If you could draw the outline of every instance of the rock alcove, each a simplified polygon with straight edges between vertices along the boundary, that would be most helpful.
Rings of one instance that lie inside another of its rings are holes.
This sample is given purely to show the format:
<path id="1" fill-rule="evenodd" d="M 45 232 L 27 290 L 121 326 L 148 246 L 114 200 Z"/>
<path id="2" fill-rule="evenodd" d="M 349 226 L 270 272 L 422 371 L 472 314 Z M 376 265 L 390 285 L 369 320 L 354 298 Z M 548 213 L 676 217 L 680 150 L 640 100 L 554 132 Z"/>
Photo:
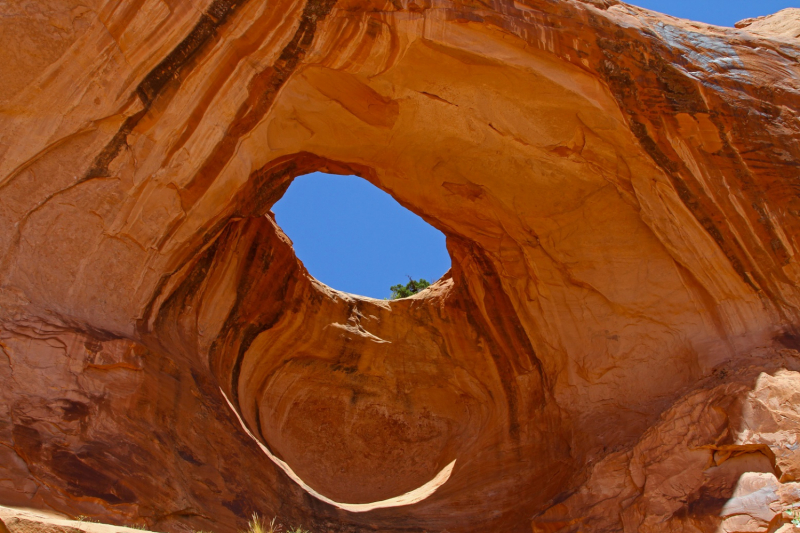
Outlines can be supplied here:
<path id="1" fill-rule="evenodd" d="M 0 95 L 0 381 L 0 502 L 173 531 L 236 532 L 255 511 L 318 531 L 479 531 L 590 532 L 737 531 L 737 521 L 780 522 L 776 509 L 793 502 L 798 474 L 797 427 L 800 196 L 797 9 L 727 29 L 668 18 L 612 0 L 504 1 L 256 0 L 87 2 L 65 1 L 48 16 L 0 18 L 0 24 L 24 23 L 29 40 L 15 42 Z M 295 177 L 314 171 L 360 175 L 447 233 L 452 273 L 423 297 L 387 303 L 330 291 L 308 277 L 268 212 Z M 396 497 L 426 484 L 456 460 L 450 478 L 431 496 L 412 505 L 354 513 L 314 498 L 265 455 L 230 412 L 226 397 L 249 430 L 313 489 L 335 501 L 356 504 Z M 57 46 L 39 47 L 61 16 L 81 19 Z M 772 510 L 754 509 L 747 496 L 768 486 Z"/>

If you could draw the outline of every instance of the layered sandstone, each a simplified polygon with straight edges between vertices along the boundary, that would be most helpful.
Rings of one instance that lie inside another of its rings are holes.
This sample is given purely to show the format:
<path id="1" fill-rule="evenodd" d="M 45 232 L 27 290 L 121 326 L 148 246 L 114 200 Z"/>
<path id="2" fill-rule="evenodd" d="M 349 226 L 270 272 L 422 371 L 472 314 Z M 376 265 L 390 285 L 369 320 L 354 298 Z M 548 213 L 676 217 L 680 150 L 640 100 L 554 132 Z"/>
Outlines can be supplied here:
<path id="1" fill-rule="evenodd" d="M 799 500 L 800 270 L 796 256 L 800 231 L 800 47 L 796 9 L 733 30 L 678 20 L 611 0 L 93 0 L 16 1 L 0 5 L 4 72 L 0 92 L 0 504 L 42 508 L 167 531 L 235 531 L 255 511 L 318 531 L 711 532 L 767 531 L 788 522 L 782 510 Z M 445 233 L 454 268 L 430 290 L 407 300 L 384 302 L 338 292 L 311 279 L 269 211 L 295 177 L 316 170 L 362 176 Z M 455 461 L 451 476 L 431 496 L 411 505 L 358 512 L 347 506 L 395 498 L 428 483 Z"/>

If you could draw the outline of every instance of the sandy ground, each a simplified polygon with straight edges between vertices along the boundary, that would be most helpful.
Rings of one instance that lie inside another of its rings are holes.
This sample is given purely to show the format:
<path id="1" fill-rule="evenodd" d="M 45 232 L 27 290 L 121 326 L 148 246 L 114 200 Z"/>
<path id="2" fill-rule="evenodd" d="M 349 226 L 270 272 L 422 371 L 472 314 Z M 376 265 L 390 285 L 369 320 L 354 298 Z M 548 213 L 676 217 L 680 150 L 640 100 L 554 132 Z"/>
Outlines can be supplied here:
<path id="1" fill-rule="evenodd" d="M 90 533 L 141 533 L 141 530 L 126 527 L 80 521 L 70 520 L 59 514 L 0 506 L 0 533 L 77 533 L 81 532 Z"/>

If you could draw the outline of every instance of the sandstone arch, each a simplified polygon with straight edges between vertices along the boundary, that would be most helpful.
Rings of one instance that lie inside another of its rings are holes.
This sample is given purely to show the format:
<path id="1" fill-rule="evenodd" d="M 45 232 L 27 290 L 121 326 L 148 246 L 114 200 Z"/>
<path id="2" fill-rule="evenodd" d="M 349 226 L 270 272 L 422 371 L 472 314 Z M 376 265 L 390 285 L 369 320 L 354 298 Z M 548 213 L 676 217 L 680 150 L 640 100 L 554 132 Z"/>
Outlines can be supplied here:
<path id="1" fill-rule="evenodd" d="M 19 83 L 1 86 L 0 191 L 2 274 L 3 409 L 8 413 L 0 432 L 7 472 L 4 498 L 117 520 L 142 517 L 150 524 L 175 529 L 184 522 L 223 531 L 255 509 L 342 532 L 360 528 L 470 531 L 486 527 L 525 531 L 620 530 L 659 531 L 660 523 L 712 532 L 742 470 L 770 470 L 784 483 L 796 482 L 797 456 L 776 435 L 796 433 L 795 414 L 769 427 L 770 414 L 736 407 L 796 392 L 798 307 L 798 46 L 790 10 L 748 32 L 674 20 L 614 1 L 497 2 L 313 0 L 183 2 L 56 3 L 27 29 L 42 43 L 47 17 L 65 13 L 73 28 L 39 60 L 11 64 Z M 453 272 L 424 295 L 394 304 L 334 292 L 310 280 L 268 212 L 295 176 L 315 170 L 359 174 L 447 234 Z M 433 496 L 411 507 L 353 515 L 315 501 L 270 464 L 227 412 L 220 386 L 250 427 L 314 489 L 336 501 L 362 503 L 389 498 L 420 486 L 457 458 L 452 477 Z M 683 492 L 665 490 L 657 480 L 677 475 Z M 743 438 L 741 424 L 765 429 Z"/>

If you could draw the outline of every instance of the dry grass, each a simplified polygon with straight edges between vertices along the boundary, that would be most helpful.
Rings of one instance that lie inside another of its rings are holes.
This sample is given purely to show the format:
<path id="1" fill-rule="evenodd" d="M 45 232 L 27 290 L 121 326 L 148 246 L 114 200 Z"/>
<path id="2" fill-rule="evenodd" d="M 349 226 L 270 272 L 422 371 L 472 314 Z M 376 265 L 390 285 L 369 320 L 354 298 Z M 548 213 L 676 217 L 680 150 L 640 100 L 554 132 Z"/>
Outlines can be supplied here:
<path id="1" fill-rule="evenodd" d="M 274 518 L 268 522 L 257 514 L 254 513 L 248 525 L 248 529 L 241 533 L 309 533 L 308 531 L 297 527 L 284 530 L 283 525 L 278 522 L 276 518 Z"/>

